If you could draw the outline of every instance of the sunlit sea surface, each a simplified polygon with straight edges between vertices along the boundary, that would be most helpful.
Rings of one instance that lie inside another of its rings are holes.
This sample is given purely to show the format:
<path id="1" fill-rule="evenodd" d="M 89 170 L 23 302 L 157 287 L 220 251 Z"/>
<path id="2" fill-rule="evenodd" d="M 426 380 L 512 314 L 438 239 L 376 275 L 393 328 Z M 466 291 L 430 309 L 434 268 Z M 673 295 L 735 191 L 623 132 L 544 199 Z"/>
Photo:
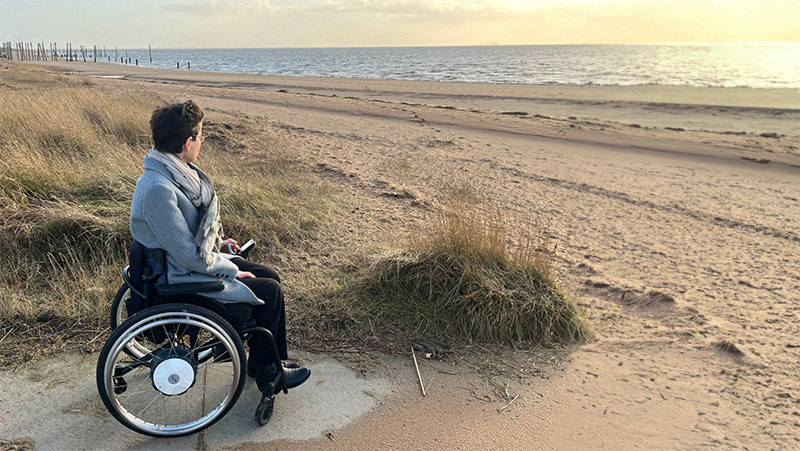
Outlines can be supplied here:
<path id="1" fill-rule="evenodd" d="M 178 62 L 184 71 L 191 62 L 191 70 L 297 76 L 345 77 L 506 84 L 553 85 L 664 85 L 716 87 L 800 88 L 800 42 L 788 43 L 748 43 L 649 45 L 546 45 L 522 46 L 422 47 L 335 48 L 239 49 L 152 49 L 153 64 L 149 63 L 148 50 L 118 50 L 116 55 L 121 59 L 126 53 L 134 65 L 137 58 L 140 66 L 176 68 Z M 109 51 L 107 55 L 114 62 L 114 51 Z"/>

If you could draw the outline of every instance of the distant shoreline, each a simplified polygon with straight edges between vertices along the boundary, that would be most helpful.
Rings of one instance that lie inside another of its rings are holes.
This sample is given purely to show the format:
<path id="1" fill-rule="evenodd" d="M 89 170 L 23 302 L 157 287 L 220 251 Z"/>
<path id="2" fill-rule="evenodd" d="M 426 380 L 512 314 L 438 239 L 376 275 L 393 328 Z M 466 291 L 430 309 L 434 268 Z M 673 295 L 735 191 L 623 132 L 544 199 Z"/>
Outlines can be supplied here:
<path id="1" fill-rule="evenodd" d="M 386 79 L 271 75 L 154 68 L 105 62 L 35 62 L 31 63 L 88 76 L 103 77 L 122 77 L 133 80 L 148 81 L 180 82 L 190 84 L 207 84 L 211 86 L 234 87 L 238 85 L 252 89 L 283 89 L 290 88 L 322 93 L 339 92 L 343 94 L 360 92 L 402 95 L 410 93 L 431 96 L 459 96 L 486 97 L 540 101 L 564 100 L 573 101 L 612 101 L 714 106 L 744 108 L 800 110 L 800 89 L 792 88 L 699 87 L 652 85 L 618 86 L 594 85 L 559 85 L 555 86 L 511 84 L 496 84 Z"/>
<path id="2" fill-rule="evenodd" d="M 78 76 L 122 79 L 137 82 L 170 84 L 243 90 L 278 92 L 328 97 L 353 98 L 375 101 L 471 110 L 493 111 L 508 114 L 593 122 L 604 121 L 624 125 L 675 130 L 697 131 L 724 134 L 778 134 L 797 142 L 800 138 L 800 89 L 726 88 L 710 88 L 651 86 L 540 86 L 324 77 L 278 76 L 148 68 L 111 63 L 57 62 L 35 62 L 39 66 Z"/>

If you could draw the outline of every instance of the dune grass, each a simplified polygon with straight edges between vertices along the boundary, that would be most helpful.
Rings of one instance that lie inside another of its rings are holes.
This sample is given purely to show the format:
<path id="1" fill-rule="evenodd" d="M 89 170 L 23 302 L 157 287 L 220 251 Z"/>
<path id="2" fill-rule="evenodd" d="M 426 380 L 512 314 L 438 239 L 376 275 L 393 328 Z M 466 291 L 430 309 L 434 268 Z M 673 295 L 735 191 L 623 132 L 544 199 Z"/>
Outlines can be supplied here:
<path id="1" fill-rule="evenodd" d="M 64 346 L 65 342 L 86 343 L 107 329 L 109 305 L 121 283 L 120 272 L 126 263 L 126 253 L 130 238 L 128 223 L 130 201 L 137 178 L 141 174 L 142 159 L 151 147 L 149 116 L 156 107 L 169 103 L 148 92 L 117 92 L 101 88 L 85 78 L 73 80 L 32 67 L 13 63 L 0 67 L 0 268 L 0 340 L 0 361 L 22 361 Z M 261 250 L 297 247 L 315 234 L 338 209 L 328 185 L 295 167 L 277 140 L 265 135 L 249 147 L 238 142 L 237 131 L 254 132 L 254 128 L 239 119 L 208 113 L 204 131 L 210 136 L 197 163 L 214 179 L 221 199 L 224 226 L 229 236 L 256 239 Z"/>
<path id="2" fill-rule="evenodd" d="M 362 246 L 354 252 L 343 226 L 347 209 L 337 187 L 293 160 L 284 143 L 254 122 L 215 112 L 207 114 L 203 132 L 209 136 L 197 164 L 213 179 L 220 197 L 226 234 L 241 240 L 252 238 L 258 242 L 255 259 L 280 261 L 290 298 L 287 308 L 291 343 L 309 349 L 362 348 L 389 342 L 422 336 L 446 341 L 544 345 L 579 342 L 592 335 L 581 311 L 556 281 L 551 270 L 551 250 L 539 229 L 529 231 L 530 238 L 514 242 L 507 226 L 501 214 L 466 180 L 442 185 L 443 201 L 432 209 L 431 219 L 395 252 L 374 258 Z M 180 99 L 165 100 L 147 91 L 112 90 L 88 79 L 64 77 L 20 64 L 0 64 L 0 268 L 0 365 L 28 361 L 64 348 L 68 344 L 90 349 L 101 346 L 106 337 L 110 304 L 121 283 L 120 271 L 126 263 L 130 201 L 145 155 L 151 147 L 148 119 L 154 108 Z M 319 262 L 303 261 L 310 253 L 325 258 Z"/>
<path id="3" fill-rule="evenodd" d="M 370 313 L 372 327 L 387 327 L 411 336 L 431 337 L 449 342 L 484 342 L 515 345 L 523 343 L 538 345 L 570 344 L 584 341 L 593 335 L 584 314 L 554 278 L 551 270 L 552 250 L 538 227 L 520 243 L 513 244 L 502 215 L 498 210 L 452 200 L 436 207 L 430 221 L 405 244 L 405 249 L 376 258 L 364 269 L 351 289 L 353 294 Z"/>

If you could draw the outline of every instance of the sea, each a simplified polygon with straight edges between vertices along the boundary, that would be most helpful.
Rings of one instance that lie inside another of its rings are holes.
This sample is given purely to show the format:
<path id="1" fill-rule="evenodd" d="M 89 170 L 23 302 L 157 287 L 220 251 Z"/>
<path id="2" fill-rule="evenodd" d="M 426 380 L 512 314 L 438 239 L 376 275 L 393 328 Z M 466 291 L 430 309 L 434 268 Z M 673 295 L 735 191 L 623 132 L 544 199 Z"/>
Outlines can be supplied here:
<path id="1" fill-rule="evenodd" d="M 366 78 L 500 84 L 547 85 L 612 85 L 623 86 L 646 85 L 711 87 L 800 88 L 800 42 L 779 42 L 775 43 L 720 43 L 629 45 L 555 45 L 331 48 L 167 49 L 152 48 L 152 64 L 148 49 L 134 49 L 110 51 L 98 58 L 121 62 L 126 55 L 133 64 L 150 67 L 237 73 L 295 76 Z"/>

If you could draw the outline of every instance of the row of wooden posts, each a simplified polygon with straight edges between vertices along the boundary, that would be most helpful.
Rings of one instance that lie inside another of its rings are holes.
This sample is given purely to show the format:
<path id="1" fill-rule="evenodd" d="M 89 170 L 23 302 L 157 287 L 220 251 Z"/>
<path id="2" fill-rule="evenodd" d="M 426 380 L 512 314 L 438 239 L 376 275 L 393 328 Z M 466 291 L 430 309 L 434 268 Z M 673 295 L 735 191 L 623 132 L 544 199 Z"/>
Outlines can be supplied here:
<path id="1" fill-rule="evenodd" d="M 91 48 L 82 46 L 76 50 L 72 44 L 68 44 L 63 49 L 59 49 L 56 42 L 48 44 L 42 43 L 33 43 L 20 43 L 4 42 L 0 48 L 0 56 L 6 59 L 24 61 L 58 61 L 60 57 L 67 61 L 75 61 L 91 59 L 96 62 L 98 57 L 107 57 L 110 61 L 110 57 L 107 52 L 104 45 L 102 49 L 96 45 Z M 118 61 L 118 55 L 115 48 L 115 61 Z"/>
<path id="2" fill-rule="evenodd" d="M 109 63 L 112 57 L 106 52 L 106 47 L 94 45 L 91 49 L 80 45 L 76 50 L 70 42 L 63 49 L 59 49 L 57 43 L 51 43 L 47 45 L 43 43 L 33 43 L 13 43 L 9 41 L 0 44 L 0 58 L 22 61 L 58 61 L 61 57 L 65 62 L 80 61 L 87 62 L 87 58 L 97 63 L 97 57 L 106 58 Z M 131 64 L 133 59 L 128 56 L 126 49 L 124 58 L 120 56 L 116 46 L 114 52 L 114 62 L 125 64 Z M 152 65 L 152 48 L 148 45 L 149 60 Z M 191 64 L 187 61 L 186 67 L 191 70 Z M 180 69 L 181 63 L 177 62 L 177 68 Z M 138 58 L 134 62 L 138 67 Z"/>

